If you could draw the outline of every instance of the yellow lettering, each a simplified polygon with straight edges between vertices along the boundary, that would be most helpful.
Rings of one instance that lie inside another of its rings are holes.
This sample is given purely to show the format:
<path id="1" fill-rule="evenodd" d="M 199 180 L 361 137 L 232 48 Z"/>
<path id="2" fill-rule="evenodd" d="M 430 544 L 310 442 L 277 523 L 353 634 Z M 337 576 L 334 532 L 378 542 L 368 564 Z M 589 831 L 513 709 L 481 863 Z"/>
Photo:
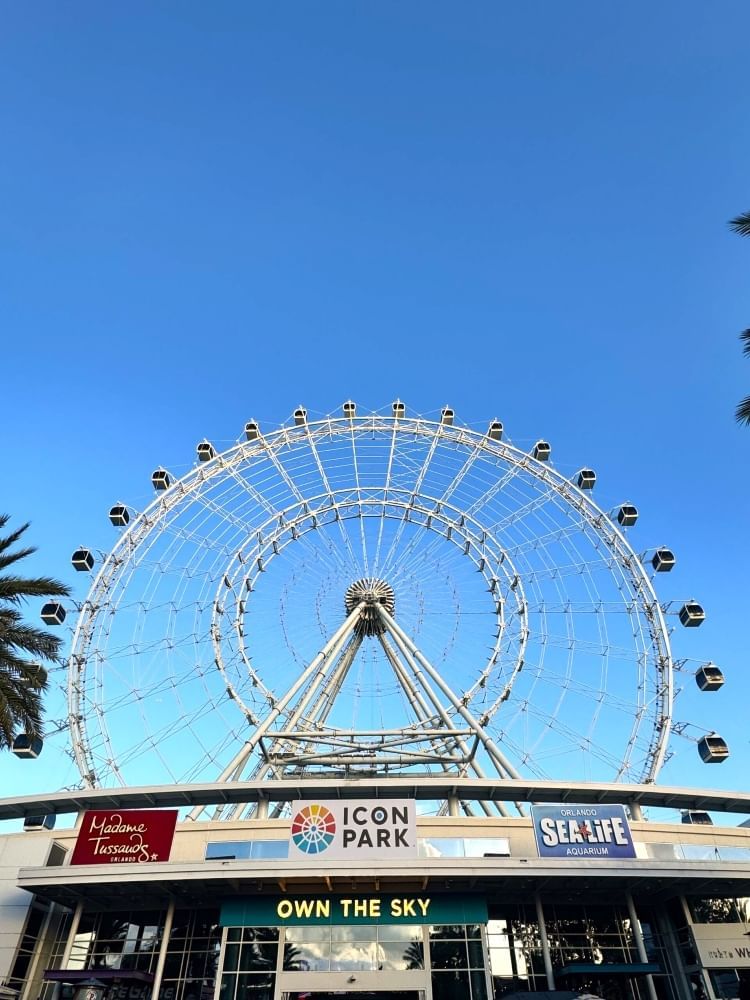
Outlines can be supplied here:
<path id="1" fill-rule="evenodd" d="M 370 916 L 379 918 L 381 915 L 381 901 L 378 899 L 372 899 L 370 902 Z"/>
<path id="2" fill-rule="evenodd" d="M 415 900 L 403 900 L 403 910 L 404 916 L 415 916 Z"/>
<path id="3" fill-rule="evenodd" d="M 393 898 L 391 902 L 391 909 L 390 907 L 391 916 L 398 917 L 402 916 L 401 900 L 397 898 Z"/>
<path id="4" fill-rule="evenodd" d="M 296 916 L 299 918 L 308 918 L 312 916 L 314 904 L 312 900 L 295 900 L 295 906 Z"/>
<path id="5" fill-rule="evenodd" d="M 367 900 L 354 900 L 354 915 L 355 917 L 367 915 Z"/>
<path id="6" fill-rule="evenodd" d="M 280 900 L 277 906 L 277 914 L 280 919 L 288 919 L 291 915 L 293 910 L 291 902 L 288 900 Z"/>
<path id="7" fill-rule="evenodd" d="M 426 918 L 430 903 L 430 899 L 418 899 L 417 904 L 420 908 L 424 917 Z"/>
<path id="8" fill-rule="evenodd" d="M 352 903 L 352 899 L 341 899 L 340 903 L 343 911 L 343 915 L 346 919 L 349 915 L 349 910 Z"/>
<path id="9" fill-rule="evenodd" d="M 330 900 L 316 900 L 316 917 L 320 918 L 323 917 L 330 917 Z"/>

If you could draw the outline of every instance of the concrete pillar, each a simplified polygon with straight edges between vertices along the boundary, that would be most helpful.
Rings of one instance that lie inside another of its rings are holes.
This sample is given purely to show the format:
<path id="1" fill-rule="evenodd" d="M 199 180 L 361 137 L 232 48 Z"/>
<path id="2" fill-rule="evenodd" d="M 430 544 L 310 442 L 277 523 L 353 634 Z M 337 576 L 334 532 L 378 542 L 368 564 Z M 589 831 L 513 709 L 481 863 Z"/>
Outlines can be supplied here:
<path id="1" fill-rule="evenodd" d="M 152 1000 L 158 1000 L 172 927 L 175 909 L 175 904 L 174 900 L 170 900 L 167 909 L 155 974 L 152 989 Z"/>
<path id="2" fill-rule="evenodd" d="M 626 896 L 626 901 L 637 952 L 639 957 L 640 962 L 645 963 L 649 962 L 640 925 L 631 893 L 627 891 Z M 656 991 L 652 975 L 648 974 L 646 978 L 647 989 L 649 994 L 650 1000 L 658 1000 Z"/>
<path id="3" fill-rule="evenodd" d="M 548 940 L 546 930 L 546 925 L 540 896 L 538 892 L 535 895 L 535 902 L 536 912 L 539 929 L 542 952 L 548 989 L 552 991 L 556 989 Z"/>

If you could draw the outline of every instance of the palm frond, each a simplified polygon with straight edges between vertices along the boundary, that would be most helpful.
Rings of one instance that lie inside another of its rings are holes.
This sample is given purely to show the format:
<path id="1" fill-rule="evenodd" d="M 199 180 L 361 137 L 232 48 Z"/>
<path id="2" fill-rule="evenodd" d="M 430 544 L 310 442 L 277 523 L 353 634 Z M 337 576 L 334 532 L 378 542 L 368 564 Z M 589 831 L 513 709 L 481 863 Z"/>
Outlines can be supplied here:
<path id="1" fill-rule="evenodd" d="M 750 328 L 748 328 L 739 335 L 740 339 L 743 343 L 743 355 L 750 357 Z"/>
<path id="2" fill-rule="evenodd" d="M 70 592 L 68 587 L 51 578 L 46 577 L 28 578 L 9 576 L 1 576 L 0 581 L 0 600 L 15 604 L 19 604 L 26 597 L 69 596 Z M 0 556 L 0 568 L 4 568 L 2 564 L 2 559 Z"/>
<path id="3" fill-rule="evenodd" d="M 730 229 L 738 235 L 747 237 L 750 236 L 750 212 L 745 212 L 731 220 L 728 224 Z"/>
<path id="4" fill-rule="evenodd" d="M 735 417 L 738 423 L 746 425 L 750 425 L 750 396 L 746 396 L 737 406 L 735 413 Z"/>

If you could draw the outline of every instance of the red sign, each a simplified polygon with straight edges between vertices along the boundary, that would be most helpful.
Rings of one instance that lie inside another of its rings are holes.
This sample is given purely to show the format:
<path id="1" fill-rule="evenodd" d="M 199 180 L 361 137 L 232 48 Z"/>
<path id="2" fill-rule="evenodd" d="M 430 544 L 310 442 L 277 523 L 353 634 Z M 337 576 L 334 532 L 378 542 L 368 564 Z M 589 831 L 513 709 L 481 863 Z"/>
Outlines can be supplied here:
<path id="1" fill-rule="evenodd" d="M 170 853 L 177 817 L 177 810 L 131 810 L 105 811 L 85 811 L 71 860 L 71 865 L 121 863 L 143 863 L 169 860 Z"/>

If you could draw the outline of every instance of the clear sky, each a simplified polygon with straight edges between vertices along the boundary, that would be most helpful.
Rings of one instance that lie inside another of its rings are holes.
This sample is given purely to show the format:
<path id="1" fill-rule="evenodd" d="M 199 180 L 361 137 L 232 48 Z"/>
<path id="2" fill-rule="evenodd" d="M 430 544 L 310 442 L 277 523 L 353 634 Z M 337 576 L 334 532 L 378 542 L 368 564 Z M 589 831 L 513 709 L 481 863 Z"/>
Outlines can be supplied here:
<path id="1" fill-rule="evenodd" d="M 512 439 L 550 438 L 563 471 L 589 464 L 598 471 L 597 501 L 606 508 L 629 498 L 640 508 L 635 547 L 669 544 L 679 557 L 674 573 L 657 581 L 663 599 L 698 598 L 708 611 L 704 627 L 675 635 L 675 655 L 719 662 L 728 680 L 718 695 L 687 698 L 688 719 L 726 735 L 734 757 L 720 768 L 700 766 L 694 747 L 678 739 L 667 779 L 691 784 L 747 789 L 749 667 L 746 641 L 750 431 L 734 425 L 733 405 L 750 390 L 750 362 L 742 360 L 737 334 L 750 323 L 750 244 L 728 233 L 726 220 L 750 206 L 747 50 L 750 10 L 746 2 L 522 3 L 316 2 L 6 4 L 0 36 L 0 306 L 4 441 L 0 508 L 31 522 L 40 553 L 28 567 L 60 576 L 86 592 L 70 568 L 69 555 L 81 543 L 106 550 L 115 539 L 106 512 L 117 499 L 143 506 L 153 467 L 191 464 L 198 439 L 230 442 L 251 416 L 276 426 L 302 401 L 313 414 L 335 410 L 349 396 L 376 410 L 399 395 L 414 412 L 434 413 L 447 402 L 472 425 L 502 418 Z M 45 764 L 1 759 L 0 792 L 45 787 Z"/>

